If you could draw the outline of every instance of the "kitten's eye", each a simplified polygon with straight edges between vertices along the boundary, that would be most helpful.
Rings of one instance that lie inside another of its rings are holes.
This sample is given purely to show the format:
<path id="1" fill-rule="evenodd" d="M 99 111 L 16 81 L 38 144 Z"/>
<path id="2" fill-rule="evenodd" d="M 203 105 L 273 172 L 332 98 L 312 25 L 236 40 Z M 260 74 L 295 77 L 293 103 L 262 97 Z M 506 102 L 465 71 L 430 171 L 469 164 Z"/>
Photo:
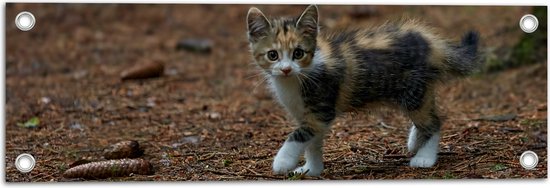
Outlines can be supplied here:
<path id="1" fill-rule="evenodd" d="M 270 61 L 276 61 L 278 59 L 278 55 L 277 51 L 273 50 L 269 51 L 268 50 L 267 56 Z"/>
<path id="2" fill-rule="evenodd" d="M 299 60 L 300 59 L 304 56 L 304 51 L 301 49 L 295 49 L 293 53 L 293 59 Z"/>

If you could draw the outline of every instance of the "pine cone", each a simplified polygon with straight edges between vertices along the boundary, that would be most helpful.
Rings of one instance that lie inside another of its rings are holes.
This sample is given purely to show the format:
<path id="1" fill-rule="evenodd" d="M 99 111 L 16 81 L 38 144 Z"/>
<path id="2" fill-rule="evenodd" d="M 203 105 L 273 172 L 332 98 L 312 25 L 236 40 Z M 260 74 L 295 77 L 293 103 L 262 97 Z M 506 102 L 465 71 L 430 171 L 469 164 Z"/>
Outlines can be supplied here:
<path id="1" fill-rule="evenodd" d="M 141 149 L 138 142 L 136 141 L 123 141 L 118 143 L 117 143 L 104 150 L 104 154 L 103 155 L 105 159 L 114 159 L 131 158 L 135 158 L 140 157 L 144 153 L 143 149 Z"/>
<path id="2" fill-rule="evenodd" d="M 148 161 L 141 159 L 121 159 L 117 160 L 94 162 L 83 164 L 69 169 L 62 175 L 66 178 L 73 178 L 96 179 L 100 179 L 112 177 L 118 177 L 127 176 L 132 173 L 145 175 L 152 174 L 153 170 L 151 165 Z"/>

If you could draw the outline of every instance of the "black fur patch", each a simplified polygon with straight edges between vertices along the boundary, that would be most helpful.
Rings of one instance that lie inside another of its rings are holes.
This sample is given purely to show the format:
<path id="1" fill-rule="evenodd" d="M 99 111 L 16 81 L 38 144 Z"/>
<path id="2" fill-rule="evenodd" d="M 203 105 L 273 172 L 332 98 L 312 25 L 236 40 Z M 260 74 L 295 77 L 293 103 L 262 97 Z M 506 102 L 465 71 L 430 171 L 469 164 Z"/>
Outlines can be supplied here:
<path id="1" fill-rule="evenodd" d="M 332 48 L 335 49 L 343 44 L 353 42 L 355 39 L 356 33 L 360 31 L 356 29 L 352 30 L 348 30 L 339 34 L 334 36 L 330 41 Z"/>
<path id="2" fill-rule="evenodd" d="M 309 141 L 309 140 L 315 136 L 314 130 L 312 128 L 308 127 L 300 127 L 297 129 L 289 135 L 288 141 L 305 142 Z"/>
<path id="3" fill-rule="evenodd" d="M 423 103 L 423 98 L 428 88 L 427 84 L 436 79 L 439 72 L 436 68 L 429 66 L 428 59 L 430 52 L 430 48 L 429 44 L 419 33 L 409 32 L 396 39 L 389 49 L 363 49 L 352 44 L 352 50 L 355 51 L 359 69 L 363 71 L 354 78 L 358 83 L 357 89 L 352 92 L 351 106 L 356 107 L 361 107 L 369 102 L 383 101 L 396 103 L 405 109 L 411 111 L 415 110 L 421 107 Z"/>
<path id="4" fill-rule="evenodd" d="M 334 70 L 328 71 L 324 65 L 320 65 L 314 70 L 306 73 L 309 78 L 304 79 L 302 88 L 301 89 L 304 102 L 306 108 L 311 113 L 313 113 L 318 120 L 328 124 L 335 118 L 336 114 L 335 107 L 339 92 L 340 86 L 343 80 L 343 76 L 342 74 L 345 70 L 345 65 L 342 61 Z"/>
<path id="5" fill-rule="evenodd" d="M 474 31 L 470 31 L 465 34 L 462 39 L 460 46 L 455 45 L 450 48 L 453 50 L 448 51 L 447 54 L 448 63 L 450 68 L 451 73 L 457 76 L 466 76 L 477 70 L 481 63 L 478 59 L 478 52 L 479 34 Z"/>

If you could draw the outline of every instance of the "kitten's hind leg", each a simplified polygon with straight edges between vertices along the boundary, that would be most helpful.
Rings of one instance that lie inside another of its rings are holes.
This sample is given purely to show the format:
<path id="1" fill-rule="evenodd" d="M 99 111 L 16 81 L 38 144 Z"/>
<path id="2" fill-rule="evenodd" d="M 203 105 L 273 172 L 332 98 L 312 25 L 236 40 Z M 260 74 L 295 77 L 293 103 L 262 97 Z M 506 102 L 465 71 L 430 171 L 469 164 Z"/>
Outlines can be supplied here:
<path id="1" fill-rule="evenodd" d="M 431 134 L 424 132 L 418 131 L 411 137 L 417 137 L 417 142 L 412 144 L 416 144 L 418 148 L 414 157 L 410 161 L 410 167 L 420 167 L 425 168 L 432 167 L 436 163 L 437 159 L 437 155 L 439 147 L 440 134 L 439 131 Z M 409 136 L 409 141 L 411 138 Z M 414 130 L 414 125 L 413 128 Z"/>
<path id="2" fill-rule="evenodd" d="M 436 111 L 434 103 L 433 103 L 428 103 L 422 108 L 410 113 L 410 116 L 413 122 L 409 135 L 408 143 L 407 143 L 409 152 L 416 153 L 414 157 L 410 161 L 410 167 L 432 167 L 437 160 L 437 155 L 439 148 L 440 133 L 441 121 Z"/>

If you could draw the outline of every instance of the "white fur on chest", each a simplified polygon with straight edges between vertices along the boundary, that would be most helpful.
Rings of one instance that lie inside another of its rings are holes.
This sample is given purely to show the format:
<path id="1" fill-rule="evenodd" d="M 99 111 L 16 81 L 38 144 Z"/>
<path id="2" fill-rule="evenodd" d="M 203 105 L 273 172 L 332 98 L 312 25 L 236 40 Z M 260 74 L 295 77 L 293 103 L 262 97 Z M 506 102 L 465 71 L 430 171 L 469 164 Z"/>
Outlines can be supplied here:
<path id="1" fill-rule="evenodd" d="M 299 79 L 291 77 L 289 78 L 270 78 L 271 88 L 275 94 L 279 102 L 283 105 L 287 112 L 289 112 L 295 119 L 299 121 L 303 118 L 304 110 L 304 104 L 301 92 Z"/>

